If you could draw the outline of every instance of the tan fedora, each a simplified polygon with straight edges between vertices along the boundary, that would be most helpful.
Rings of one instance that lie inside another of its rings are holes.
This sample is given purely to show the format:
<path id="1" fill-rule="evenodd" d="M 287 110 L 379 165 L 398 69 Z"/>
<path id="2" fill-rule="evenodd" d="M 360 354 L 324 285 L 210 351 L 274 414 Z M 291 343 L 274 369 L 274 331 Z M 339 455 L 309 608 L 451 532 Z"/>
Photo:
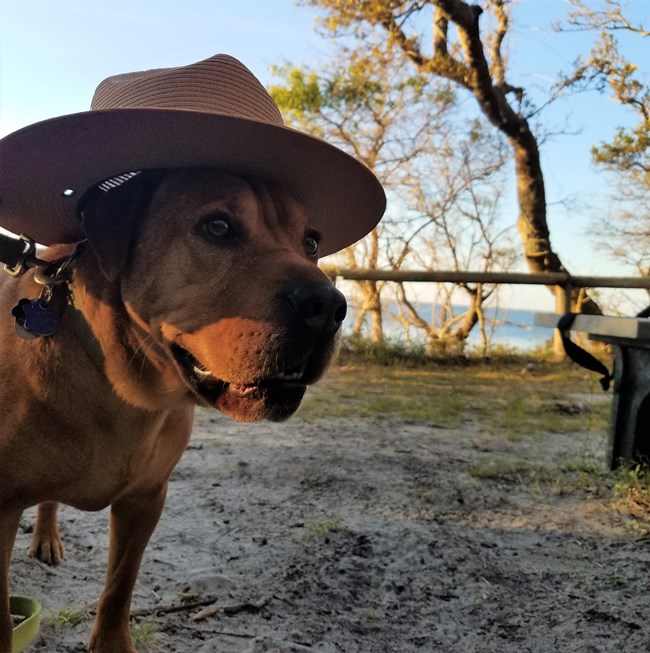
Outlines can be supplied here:
<path id="1" fill-rule="evenodd" d="M 25 233 L 43 245 L 81 240 L 85 237 L 77 215 L 77 203 L 84 193 L 102 182 L 128 172 L 150 169 L 199 168 L 221 168 L 247 175 L 252 175 L 283 185 L 308 207 L 313 224 L 321 233 L 321 256 L 335 252 L 361 239 L 378 223 L 385 209 L 385 195 L 379 182 L 368 168 L 344 152 L 326 142 L 285 126 L 277 106 L 259 81 L 241 62 L 223 53 L 188 66 L 131 73 L 108 78 L 98 86 L 89 111 L 53 118 L 26 127 L 0 139 L 0 226 L 16 233 Z"/>

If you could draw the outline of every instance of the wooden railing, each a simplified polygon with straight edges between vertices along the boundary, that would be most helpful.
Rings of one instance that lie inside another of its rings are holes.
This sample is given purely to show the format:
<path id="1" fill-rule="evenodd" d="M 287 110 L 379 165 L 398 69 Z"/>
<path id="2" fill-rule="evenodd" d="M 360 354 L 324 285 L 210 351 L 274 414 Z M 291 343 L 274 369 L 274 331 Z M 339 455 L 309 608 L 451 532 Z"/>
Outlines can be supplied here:
<path id="1" fill-rule="evenodd" d="M 369 280 L 403 282 L 441 282 L 464 283 L 486 283 L 532 285 L 559 286 L 573 288 L 607 288 L 650 289 L 650 277 L 617 277 L 572 275 L 565 273 L 549 273 L 539 274 L 496 272 L 447 271 L 409 270 L 355 269 L 333 266 L 323 266 L 323 270 L 331 277 L 338 277 L 351 280 Z"/>
<path id="2" fill-rule="evenodd" d="M 573 290 L 587 288 L 650 289 L 650 277 L 619 277 L 580 275 L 571 275 L 567 273 L 549 273 L 539 274 L 500 272 L 405 270 L 356 269 L 334 266 L 322 266 L 325 273 L 333 279 L 386 281 L 397 282 L 420 282 L 481 283 L 528 285 L 542 285 L 555 287 L 556 314 L 563 314 L 571 310 L 570 299 Z M 561 342 L 557 333 L 554 341 L 556 354 L 560 355 L 562 350 Z"/>

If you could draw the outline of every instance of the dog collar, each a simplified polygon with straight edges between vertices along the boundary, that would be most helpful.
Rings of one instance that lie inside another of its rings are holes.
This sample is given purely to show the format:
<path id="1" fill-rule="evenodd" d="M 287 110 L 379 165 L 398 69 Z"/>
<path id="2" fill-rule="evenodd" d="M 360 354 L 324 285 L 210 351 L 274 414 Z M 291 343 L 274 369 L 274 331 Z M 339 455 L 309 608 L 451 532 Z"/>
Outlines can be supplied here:
<path id="1" fill-rule="evenodd" d="M 0 263 L 4 264 L 4 271 L 10 275 L 15 277 L 19 277 L 30 268 L 40 265 L 48 265 L 48 263 L 37 258 L 35 241 L 24 234 L 17 238 L 4 234 L 0 233 Z"/>
<path id="2" fill-rule="evenodd" d="M 53 262 L 44 261 L 36 257 L 36 244 L 29 236 L 22 235 L 18 238 L 0 233 L 0 263 L 4 263 L 4 271 L 15 277 L 22 276 L 29 268 L 35 268 L 33 280 L 42 285 L 42 291 L 37 299 L 22 298 L 12 310 L 16 323 L 16 331 L 21 338 L 28 340 L 55 335 L 58 329 L 60 320 L 64 312 L 68 313 L 70 322 L 77 338 L 86 354 L 98 371 L 103 375 L 105 366 L 105 356 L 99 343 L 79 306 L 80 300 L 75 298 L 70 285 L 70 273 L 76 260 L 85 247 L 86 241 L 79 242 L 71 254 L 63 259 Z"/>

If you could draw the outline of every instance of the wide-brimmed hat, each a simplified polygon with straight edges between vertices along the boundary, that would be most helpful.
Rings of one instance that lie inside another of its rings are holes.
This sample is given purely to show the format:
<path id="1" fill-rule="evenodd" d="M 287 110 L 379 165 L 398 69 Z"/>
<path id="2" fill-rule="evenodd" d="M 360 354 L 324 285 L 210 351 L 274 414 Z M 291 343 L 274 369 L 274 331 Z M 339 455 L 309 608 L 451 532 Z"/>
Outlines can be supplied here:
<path id="1" fill-rule="evenodd" d="M 281 184 L 307 206 L 313 226 L 321 232 L 320 255 L 332 254 L 362 238 L 378 223 L 385 209 L 385 194 L 371 170 L 341 150 L 321 140 L 285 126 L 277 106 L 262 85 L 242 63 L 230 56 L 221 54 L 191 65 L 117 75 L 104 80 L 97 88 L 89 111 L 53 118 L 26 127 L 0 139 L 0 226 L 16 233 L 24 233 L 44 245 L 76 241 L 85 238 L 76 207 L 85 192 L 104 181 L 129 172 L 151 169 L 219 168 Z"/>

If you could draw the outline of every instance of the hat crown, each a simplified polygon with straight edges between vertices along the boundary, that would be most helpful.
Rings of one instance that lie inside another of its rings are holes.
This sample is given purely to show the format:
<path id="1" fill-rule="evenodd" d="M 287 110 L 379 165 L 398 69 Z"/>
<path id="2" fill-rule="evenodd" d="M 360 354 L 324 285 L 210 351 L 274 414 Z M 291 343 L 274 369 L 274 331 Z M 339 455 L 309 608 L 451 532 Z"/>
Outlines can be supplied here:
<path id="1" fill-rule="evenodd" d="M 138 109 L 170 109 L 210 113 L 254 120 L 282 126 L 284 124 L 279 109 L 264 87 L 248 68 L 230 55 L 219 54 L 187 66 L 149 70 L 112 76 L 101 82 L 95 92 L 91 105 L 91 110 Z"/>

